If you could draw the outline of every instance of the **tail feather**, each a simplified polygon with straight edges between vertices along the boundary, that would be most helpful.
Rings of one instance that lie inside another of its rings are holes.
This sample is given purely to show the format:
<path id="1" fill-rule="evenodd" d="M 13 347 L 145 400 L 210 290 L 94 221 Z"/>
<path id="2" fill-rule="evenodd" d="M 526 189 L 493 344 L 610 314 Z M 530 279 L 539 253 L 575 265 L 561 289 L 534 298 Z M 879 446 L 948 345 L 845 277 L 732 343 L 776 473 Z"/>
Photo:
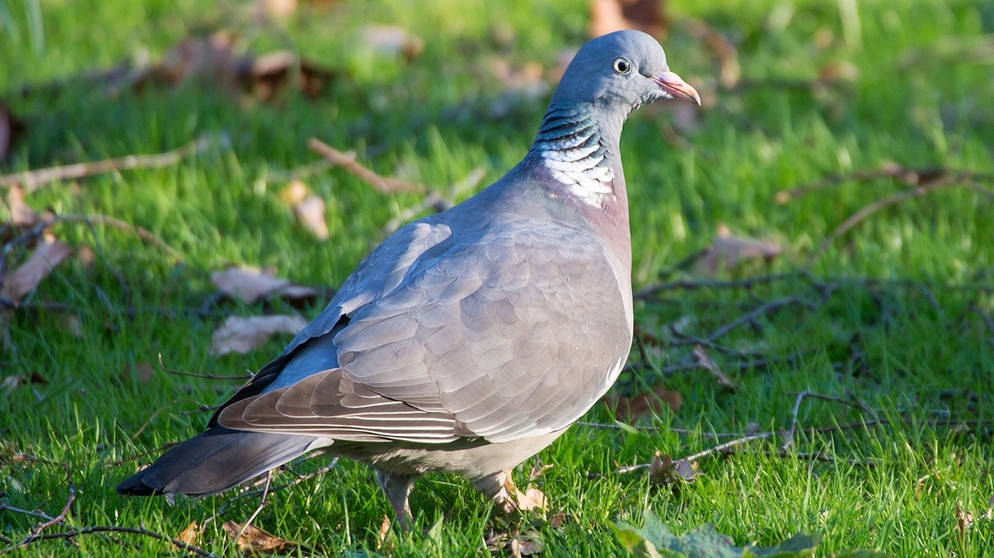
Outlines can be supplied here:
<path id="1" fill-rule="evenodd" d="M 119 494 L 140 495 L 168 494 L 205 495 L 221 492 L 290 461 L 308 451 L 317 438 L 306 436 L 238 431 L 218 426 L 214 427 L 172 448 L 160 457 L 151 465 L 121 482 L 116 489 Z"/>

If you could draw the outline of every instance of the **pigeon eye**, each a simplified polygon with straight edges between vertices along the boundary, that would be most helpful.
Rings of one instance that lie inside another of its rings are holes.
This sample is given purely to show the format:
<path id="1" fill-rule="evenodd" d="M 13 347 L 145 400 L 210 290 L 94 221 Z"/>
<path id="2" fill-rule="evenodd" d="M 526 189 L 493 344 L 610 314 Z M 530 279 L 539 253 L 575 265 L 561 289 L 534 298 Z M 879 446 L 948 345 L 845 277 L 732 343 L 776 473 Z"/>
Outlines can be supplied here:
<path id="1" fill-rule="evenodd" d="M 618 57 L 613 62 L 613 70 L 618 74 L 624 75 L 631 71 L 631 62 L 627 59 L 623 57 Z"/>

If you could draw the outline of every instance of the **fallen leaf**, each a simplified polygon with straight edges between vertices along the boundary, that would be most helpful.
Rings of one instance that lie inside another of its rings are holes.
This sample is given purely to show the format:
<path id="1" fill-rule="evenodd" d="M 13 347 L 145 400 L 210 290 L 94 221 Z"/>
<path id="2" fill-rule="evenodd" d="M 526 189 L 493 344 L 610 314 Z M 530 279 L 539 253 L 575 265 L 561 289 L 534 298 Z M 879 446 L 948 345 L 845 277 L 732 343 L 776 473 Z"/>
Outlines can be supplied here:
<path id="1" fill-rule="evenodd" d="M 418 37 L 399 26 L 391 25 L 368 25 L 361 30 L 361 39 L 363 44 L 379 54 L 394 56 L 401 55 L 409 62 L 415 59 L 423 52 L 424 42 Z"/>
<path id="2" fill-rule="evenodd" d="M 7 375 L 0 383 L 0 388 L 5 389 L 8 393 L 12 392 L 18 387 L 23 384 L 47 384 L 48 382 L 46 378 L 37 372 L 33 372 L 27 377 L 20 375 Z"/>
<path id="3" fill-rule="evenodd" d="M 294 213 L 299 221 L 303 225 L 319 240 L 326 240 L 329 236 L 329 230 L 325 218 L 325 203 L 323 199 L 315 195 L 311 195 L 302 202 L 293 208 Z"/>
<path id="4" fill-rule="evenodd" d="M 296 315 L 275 315 L 271 316 L 260 316 L 246 317 L 230 316 L 225 322 L 212 336 L 210 355 L 219 356 L 233 352 L 246 353 L 266 343 L 272 335 L 279 333 L 286 333 L 295 334 L 307 325 L 307 321 Z"/>
<path id="5" fill-rule="evenodd" d="M 761 259 L 769 261 L 780 255 L 783 251 L 783 247 L 778 243 L 747 238 L 732 236 L 727 227 L 721 225 L 718 230 L 717 236 L 703 256 L 697 262 L 697 271 L 705 275 L 713 276 L 720 272 L 733 269 L 743 262 L 748 260 Z"/>
<path id="6" fill-rule="evenodd" d="M 967 539 L 969 530 L 973 523 L 973 517 L 972 513 L 962 508 L 960 501 L 957 501 L 955 507 L 956 529 L 958 538 L 964 543 Z"/>
<path id="7" fill-rule="evenodd" d="M 148 85 L 177 86 L 192 82 L 231 94 L 242 91 L 264 102 L 280 99 L 279 94 L 289 86 L 294 86 L 305 95 L 314 96 L 323 90 L 326 84 L 337 78 L 337 72 L 322 68 L 307 60 L 300 59 L 293 51 L 283 50 L 259 54 L 240 54 L 239 37 L 234 33 L 221 31 L 207 36 L 194 36 L 185 38 L 169 49 L 158 62 L 122 63 L 101 73 L 101 77 L 107 84 L 109 94 L 113 96 L 125 89 L 140 90 Z M 275 10 L 281 10 L 292 4 L 293 0 L 277 0 L 272 3 Z M 266 6 L 259 10 L 265 14 Z"/>
<path id="8" fill-rule="evenodd" d="M 272 18 L 284 19 L 287 18 L 295 12 L 298 6 L 298 0 L 257 0 L 256 5 L 256 10 L 260 15 Z"/>
<path id="9" fill-rule="evenodd" d="M 2 279 L 3 283 L 0 295 L 18 303 L 26 295 L 38 287 L 41 281 L 49 275 L 54 268 L 72 253 L 72 249 L 53 237 L 46 235 L 25 262 Z"/>
<path id="10" fill-rule="evenodd" d="M 691 482 L 697 478 L 697 463 L 688 461 L 684 459 L 673 461 L 669 455 L 656 451 L 650 463 L 649 470 L 649 479 L 651 484 L 656 485 L 660 485 L 669 484 L 675 481 Z"/>
<path id="11" fill-rule="evenodd" d="M 302 202 L 308 197 L 309 193 L 307 185 L 301 179 L 293 179 L 284 187 L 279 191 L 278 196 L 282 202 L 291 207 L 295 206 Z"/>
<path id="12" fill-rule="evenodd" d="M 239 551 L 246 553 L 279 554 L 291 553 L 300 546 L 296 543 L 284 540 L 252 525 L 244 525 L 229 520 L 222 525 L 224 531 L 234 540 Z"/>
<path id="13" fill-rule="evenodd" d="M 387 540 L 387 537 L 390 531 L 391 524 L 391 520 L 389 516 L 385 515 L 377 534 L 376 550 L 381 550 Z"/>
<path id="14" fill-rule="evenodd" d="M 545 547 L 540 535 L 537 531 L 530 530 L 511 539 L 510 544 L 511 556 L 518 557 L 530 556 L 541 553 Z"/>
<path id="15" fill-rule="evenodd" d="M 844 82 L 855 82 L 859 76 L 859 69 L 851 62 L 839 60 L 826 64 L 819 69 L 818 78 L 818 83 L 827 85 Z"/>
<path id="16" fill-rule="evenodd" d="M 23 381 L 23 377 L 19 375 L 9 375 L 4 377 L 2 381 L 0 381 L 0 387 L 8 392 L 8 394 L 14 391 Z"/>
<path id="17" fill-rule="evenodd" d="M 62 324 L 69 332 L 74 337 L 81 340 L 83 336 L 83 328 L 81 323 L 77 314 L 73 313 L 66 316 Z"/>
<path id="18" fill-rule="evenodd" d="M 31 227 L 38 223 L 39 219 L 38 215 L 24 202 L 24 191 L 20 185 L 14 184 L 9 189 L 7 199 L 7 203 L 10 213 L 12 223 L 19 227 Z"/>
<path id="19" fill-rule="evenodd" d="M 298 300 L 310 298 L 316 296 L 316 291 L 312 288 L 291 283 L 289 280 L 274 277 L 271 270 L 264 271 L 250 267 L 232 267 L 222 271 L 211 273 L 212 280 L 221 291 L 228 295 L 248 303 L 253 303 L 261 299 L 276 295 L 291 300 Z"/>
<path id="20" fill-rule="evenodd" d="M 193 521 L 175 538 L 189 545 L 194 545 L 197 539 L 202 532 L 198 522 Z"/>
<path id="21" fill-rule="evenodd" d="M 631 397 L 613 395 L 605 397 L 605 402 L 613 411 L 617 420 L 627 423 L 634 423 L 647 416 L 654 416 L 660 414 L 665 407 L 669 408 L 671 412 L 676 412 L 682 405 L 682 397 L 679 392 L 668 390 L 664 385 L 660 384 L 651 389 Z"/>
<path id="22" fill-rule="evenodd" d="M 668 25 L 668 19 L 664 12 L 664 0 L 591 0 L 591 14 L 590 33 L 592 38 L 623 29 L 635 29 L 645 32 L 658 38 L 664 38 Z"/>
<path id="23" fill-rule="evenodd" d="M 537 509 L 543 510 L 547 509 L 547 501 L 543 492 L 537 488 L 532 487 L 528 487 L 523 493 L 519 490 L 515 499 L 518 510 L 527 511 Z"/>
<path id="24" fill-rule="evenodd" d="M 149 363 L 143 362 L 140 362 L 127 365 L 121 371 L 120 377 L 122 381 L 130 381 L 133 375 L 141 384 L 146 384 L 151 380 L 154 375 L 154 369 Z"/>
<path id="25" fill-rule="evenodd" d="M 322 198 L 311 193 L 304 182 L 298 179 L 294 179 L 280 191 L 279 196 L 283 202 L 289 205 L 300 223 L 320 240 L 328 239 L 329 232 L 325 218 L 325 203 Z"/>
<path id="26" fill-rule="evenodd" d="M 704 346 L 698 344 L 694 348 L 692 352 L 698 363 L 709 371 L 715 378 L 720 386 L 733 391 L 737 390 L 737 385 L 732 381 L 721 371 L 719 366 L 712 360 L 708 351 Z"/>

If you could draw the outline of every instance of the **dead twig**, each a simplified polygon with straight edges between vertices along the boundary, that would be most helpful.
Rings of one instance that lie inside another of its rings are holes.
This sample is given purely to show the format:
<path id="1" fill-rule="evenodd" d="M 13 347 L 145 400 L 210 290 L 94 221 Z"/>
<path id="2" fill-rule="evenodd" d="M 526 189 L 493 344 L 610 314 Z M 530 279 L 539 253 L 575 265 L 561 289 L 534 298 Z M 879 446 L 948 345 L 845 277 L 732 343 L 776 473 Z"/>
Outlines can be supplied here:
<path id="1" fill-rule="evenodd" d="M 877 468 L 878 463 L 875 461 L 868 461 L 852 458 L 840 459 L 824 453 L 807 453 L 791 452 L 784 450 L 772 451 L 764 449 L 763 454 L 767 456 L 771 456 L 796 459 L 806 461 L 813 461 L 825 463 L 836 463 L 843 462 L 852 465 L 862 466 L 871 469 Z"/>
<path id="2" fill-rule="evenodd" d="M 831 187 L 839 186 L 847 182 L 853 181 L 868 182 L 888 178 L 895 179 L 909 186 L 921 186 L 931 184 L 941 180 L 950 180 L 956 183 L 962 184 L 969 181 L 994 183 L 994 174 L 943 168 L 908 168 L 897 166 L 880 169 L 860 170 L 845 174 L 833 175 L 820 180 L 775 193 L 775 202 L 781 205 L 807 194 Z"/>
<path id="3" fill-rule="evenodd" d="M 744 436 L 718 445 L 712 448 L 682 458 L 683 461 L 691 462 L 698 461 L 704 458 L 712 456 L 716 454 L 724 454 L 729 452 L 732 448 L 754 441 L 770 438 L 775 434 L 770 431 L 766 431 Z"/>
<path id="4" fill-rule="evenodd" d="M 850 216 L 834 229 L 822 242 L 810 257 L 810 261 L 814 261 L 819 257 L 839 238 L 874 214 L 886 208 L 897 204 L 909 199 L 922 196 L 938 189 L 960 186 L 963 184 L 947 181 L 942 181 L 920 186 L 894 194 L 878 200 L 864 207 Z"/>
<path id="5" fill-rule="evenodd" d="M 51 540 L 61 540 L 70 541 L 82 535 L 97 533 L 127 533 L 138 534 L 169 542 L 179 548 L 195 555 L 207 558 L 214 558 L 215 555 L 197 547 L 174 538 L 148 530 L 143 527 L 136 528 L 111 526 L 100 526 L 75 528 L 53 533 L 44 533 L 46 529 L 56 525 L 63 524 L 76 498 L 77 491 L 67 464 L 65 468 L 67 478 L 68 490 L 67 500 L 59 514 L 53 517 L 43 513 L 24 510 L 4 505 L 0 509 L 15 513 L 23 513 L 30 516 L 45 519 L 45 521 L 31 528 L 28 536 L 18 542 L 14 542 L 6 537 L 2 537 L 2 541 L 9 545 L 0 549 L 0 555 L 7 554 L 29 546 L 40 541 Z"/>
<path id="6" fill-rule="evenodd" d="M 245 374 L 237 375 L 220 375 L 195 373 L 182 371 L 169 368 L 164 364 L 162 354 L 158 353 L 158 362 L 161 369 L 165 372 L 171 375 L 213 380 L 240 381 L 245 381 L 252 378 L 255 375 L 249 372 Z"/>
<path id="7" fill-rule="evenodd" d="M 781 298 L 766 302 L 739 318 L 712 331 L 707 338 L 708 343 L 712 343 L 732 330 L 742 325 L 752 323 L 758 318 L 767 314 L 771 314 L 784 307 L 797 304 L 803 305 L 812 311 L 818 307 L 809 301 L 793 296 Z"/>
<path id="8" fill-rule="evenodd" d="M 233 540 L 237 546 L 239 540 L 244 534 L 258 515 L 268 503 L 267 499 L 274 471 L 270 470 L 266 472 L 260 501 L 254 512 L 249 517 L 241 526 L 233 539 Z"/>
<path id="9" fill-rule="evenodd" d="M 225 136 L 206 136 L 198 139 L 182 147 L 158 154 L 144 155 L 129 155 L 123 157 L 34 170 L 0 176 L 0 188 L 6 188 L 19 183 L 26 193 L 30 193 L 47 184 L 53 182 L 81 178 L 109 172 L 142 168 L 154 168 L 174 165 L 184 158 L 205 151 L 215 145 L 226 146 L 229 142 Z"/>
<path id="10" fill-rule="evenodd" d="M 69 466 L 65 464 L 64 468 L 66 475 L 66 479 L 68 487 L 68 493 L 67 500 L 60 513 L 41 524 L 37 525 L 31 529 L 31 536 L 36 536 L 49 527 L 63 522 L 76 498 L 76 487 L 73 481 Z"/>
<path id="11" fill-rule="evenodd" d="M 378 190 L 385 193 L 404 192 L 423 192 L 428 189 L 423 185 L 407 182 L 388 177 L 383 177 L 359 163 L 353 155 L 339 151 L 316 138 L 311 138 L 308 143 L 309 148 L 324 157 L 335 166 L 339 166 L 349 171 L 362 180 L 368 183 Z"/>
<path id="12" fill-rule="evenodd" d="M 143 527 L 94 526 L 68 530 L 56 533 L 43 533 L 7 547 L 0 549 L 0 555 L 10 553 L 34 543 L 46 540 L 63 540 L 70 541 L 82 535 L 98 533 L 121 533 L 142 535 L 170 543 L 176 547 L 197 556 L 208 558 L 216 558 L 216 555 L 186 542 L 149 530 Z"/>
<path id="13" fill-rule="evenodd" d="M 57 216 L 47 221 L 51 225 L 62 222 L 84 223 L 92 227 L 95 224 L 101 224 L 113 227 L 123 231 L 135 234 L 138 238 L 150 245 L 154 246 L 165 252 L 179 262 L 182 258 L 178 251 L 170 246 L 146 229 L 142 227 L 128 223 L 124 221 L 113 217 L 102 215 L 81 215 L 67 214 Z"/>
<path id="14" fill-rule="evenodd" d="M 271 493 L 275 493 L 296 485 L 310 479 L 329 472 L 337 465 L 338 457 L 334 456 L 329 464 L 305 475 L 298 475 L 290 471 L 298 477 L 293 480 L 288 482 L 271 488 L 267 486 L 265 489 L 256 489 L 243 492 L 221 505 L 216 514 L 204 522 L 204 525 L 216 518 L 224 514 L 231 505 L 243 499 L 262 494 Z"/>

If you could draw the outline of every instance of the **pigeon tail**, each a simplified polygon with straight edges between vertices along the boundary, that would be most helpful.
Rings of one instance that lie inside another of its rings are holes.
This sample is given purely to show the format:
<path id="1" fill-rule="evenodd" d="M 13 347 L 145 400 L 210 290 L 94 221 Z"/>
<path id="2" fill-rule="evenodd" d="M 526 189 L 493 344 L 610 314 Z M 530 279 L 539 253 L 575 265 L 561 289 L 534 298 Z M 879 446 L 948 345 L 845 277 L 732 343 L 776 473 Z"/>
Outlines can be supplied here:
<path id="1" fill-rule="evenodd" d="M 216 426 L 171 448 L 150 466 L 136 473 L 119 484 L 116 489 L 118 494 L 139 495 L 178 494 L 198 496 L 218 493 L 251 479 L 271 469 L 282 465 L 312 449 L 318 439 L 314 437 L 238 431 Z"/>

